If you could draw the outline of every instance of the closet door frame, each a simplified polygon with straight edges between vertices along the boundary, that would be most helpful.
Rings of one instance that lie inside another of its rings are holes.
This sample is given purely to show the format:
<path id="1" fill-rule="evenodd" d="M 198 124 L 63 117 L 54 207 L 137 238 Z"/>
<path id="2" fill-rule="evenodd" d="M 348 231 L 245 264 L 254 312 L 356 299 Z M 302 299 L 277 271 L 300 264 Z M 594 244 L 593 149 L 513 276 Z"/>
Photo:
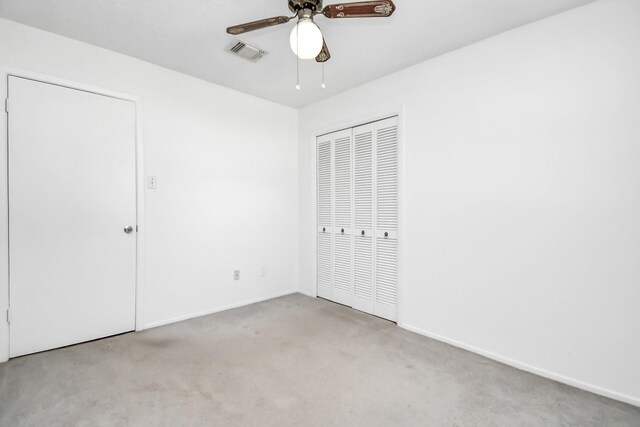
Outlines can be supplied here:
<path id="1" fill-rule="evenodd" d="M 0 363 L 7 361 L 9 357 L 9 325 L 8 321 L 9 297 L 9 268 L 8 259 L 9 255 L 8 222 L 8 177 L 7 138 L 8 114 L 5 108 L 5 101 L 8 97 L 8 83 L 9 77 L 16 77 L 64 87 L 133 102 L 135 104 L 136 124 L 136 221 L 138 228 L 136 235 L 136 276 L 135 331 L 144 330 L 144 315 L 141 307 L 144 290 L 144 234 L 145 230 L 144 217 L 144 165 L 142 127 L 141 101 L 139 97 L 80 83 L 25 70 L 0 65 L 0 89 L 3 117 L 0 121 L 0 271 Z M 10 101 L 7 109 L 10 111 Z"/>
<path id="2" fill-rule="evenodd" d="M 313 190 L 310 194 L 312 211 L 313 230 L 317 230 L 317 196 L 316 192 L 317 184 L 317 141 L 319 137 L 343 130 L 355 128 L 360 126 L 394 117 L 398 119 L 398 225 L 397 236 L 398 240 L 397 255 L 397 283 L 396 324 L 404 325 L 403 312 L 404 304 L 403 300 L 404 256 L 404 197 L 403 193 L 404 181 L 404 127 L 405 108 L 402 104 L 396 107 L 387 109 L 368 114 L 356 114 L 343 120 L 336 120 L 325 126 L 319 127 L 311 132 L 311 138 L 309 142 L 311 147 L 310 166 L 311 182 Z M 313 285 L 313 290 L 308 294 L 313 297 L 318 297 L 316 281 L 318 268 L 317 261 L 317 236 L 315 232 L 310 244 L 309 264 L 311 268 L 309 279 Z M 356 141 L 352 141 L 353 146 Z"/>

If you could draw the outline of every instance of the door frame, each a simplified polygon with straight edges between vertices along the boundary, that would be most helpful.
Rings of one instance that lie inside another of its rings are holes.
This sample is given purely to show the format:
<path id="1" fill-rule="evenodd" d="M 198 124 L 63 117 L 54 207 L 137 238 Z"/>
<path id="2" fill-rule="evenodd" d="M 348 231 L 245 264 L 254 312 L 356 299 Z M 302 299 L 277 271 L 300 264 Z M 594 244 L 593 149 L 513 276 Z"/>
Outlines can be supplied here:
<path id="1" fill-rule="evenodd" d="M 404 104 L 389 108 L 384 108 L 369 114 L 355 113 L 353 117 L 313 129 L 310 135 L 310 173 L 312 189 L 309 193 L 311 201 L 311 216 L 313 233 L 310 243 L 309 263 L 311 267 L 310 276 L 313 286 L 310 296 L 318 297 L 317 286 L 317 150 L 317 139 L 325 135 L 394 117 L 398 117 L 398 229 L 397 280 L 396 325 L 404 324 L 403 313 L 403 291 L 404 263 L 403 259 L 404 249 L 404 196 L 403 192 L 404 184 L 404 163 L 405 109 Z"/>
<path id="2" fill-rule="evenodd" d="M 136 223 L 139 230 L 136 234 L 135 331 L 143 330 L 144 323 L 143 318 L 142 301 L 144 286 L 144 171 L 144 158 L 142 130 L 142 101 L 139 97 L 43 74 L 0 65 L 0 99 L 2 118 L 0 122 L 0 363 L 9 361 L 9 337 L 10 331 L 8 319 L 8 310 L 10 305 L 8 216 L 9 212 L 8 198 L 8 115 L 5 110 L 4 100 L 8 98 L 8 85 L 9 77 L 16 77 L 59 86 L 132 102 L 135 106 L 136 138 L 135 156 L 136 174 Z"/>

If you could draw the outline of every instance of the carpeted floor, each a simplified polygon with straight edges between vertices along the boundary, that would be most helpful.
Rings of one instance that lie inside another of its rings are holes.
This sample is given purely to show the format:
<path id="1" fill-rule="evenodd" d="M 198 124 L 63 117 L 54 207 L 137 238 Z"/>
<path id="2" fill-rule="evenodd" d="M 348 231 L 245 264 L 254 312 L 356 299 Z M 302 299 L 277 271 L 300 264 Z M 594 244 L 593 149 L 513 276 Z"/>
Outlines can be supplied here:
<path id="1" fill-rule="evenodd" d="M 0 426 L 355 426 L 524 426 L 640 426 L 640 408 L 610 400 L 505 366 L 482 357 L 406 331 L 386 321 L 329 302 L 300 295 L 294 295 L 138 333 L 133 333 L 15 359 L 0 365 Z"/>

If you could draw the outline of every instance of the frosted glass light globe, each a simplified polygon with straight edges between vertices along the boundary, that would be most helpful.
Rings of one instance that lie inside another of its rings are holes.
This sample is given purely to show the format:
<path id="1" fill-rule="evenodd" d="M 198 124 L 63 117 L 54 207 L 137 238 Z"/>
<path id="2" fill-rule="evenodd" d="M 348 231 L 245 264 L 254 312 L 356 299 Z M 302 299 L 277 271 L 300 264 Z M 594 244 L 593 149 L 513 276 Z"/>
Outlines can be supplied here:
<path id="1" fill-rule="evenodd" d="M 293 28 L 290 35 L 290 44 L 292 51 L 302 59 L 313 59 L 319 54 L 323 46 L 323 37 L 321 31 L 311 18 L 301 18 Z"/>

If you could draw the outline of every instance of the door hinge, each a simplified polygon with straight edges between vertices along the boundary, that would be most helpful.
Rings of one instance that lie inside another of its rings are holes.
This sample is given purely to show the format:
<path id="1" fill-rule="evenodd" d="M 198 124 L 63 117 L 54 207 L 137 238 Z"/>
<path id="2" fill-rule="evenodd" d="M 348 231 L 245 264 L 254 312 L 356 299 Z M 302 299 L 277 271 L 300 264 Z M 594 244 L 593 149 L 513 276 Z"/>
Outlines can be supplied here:
<path id="1" fill-rule="evenodd" d="M 6 313 L 7 317 L 7 323 L 11 324 L 11 314 L 10 309 L 7 309 Z"/>
<path id="2" fill-rule="evenodd" d="M 138 232 L 138 225 L 136 225 L 136 232 Z"/>
<path id="3" fill-rule="evenodd" d="M 9 98 L 5 98 L 5 112 L 8 113 L 9 113 Z"/>

